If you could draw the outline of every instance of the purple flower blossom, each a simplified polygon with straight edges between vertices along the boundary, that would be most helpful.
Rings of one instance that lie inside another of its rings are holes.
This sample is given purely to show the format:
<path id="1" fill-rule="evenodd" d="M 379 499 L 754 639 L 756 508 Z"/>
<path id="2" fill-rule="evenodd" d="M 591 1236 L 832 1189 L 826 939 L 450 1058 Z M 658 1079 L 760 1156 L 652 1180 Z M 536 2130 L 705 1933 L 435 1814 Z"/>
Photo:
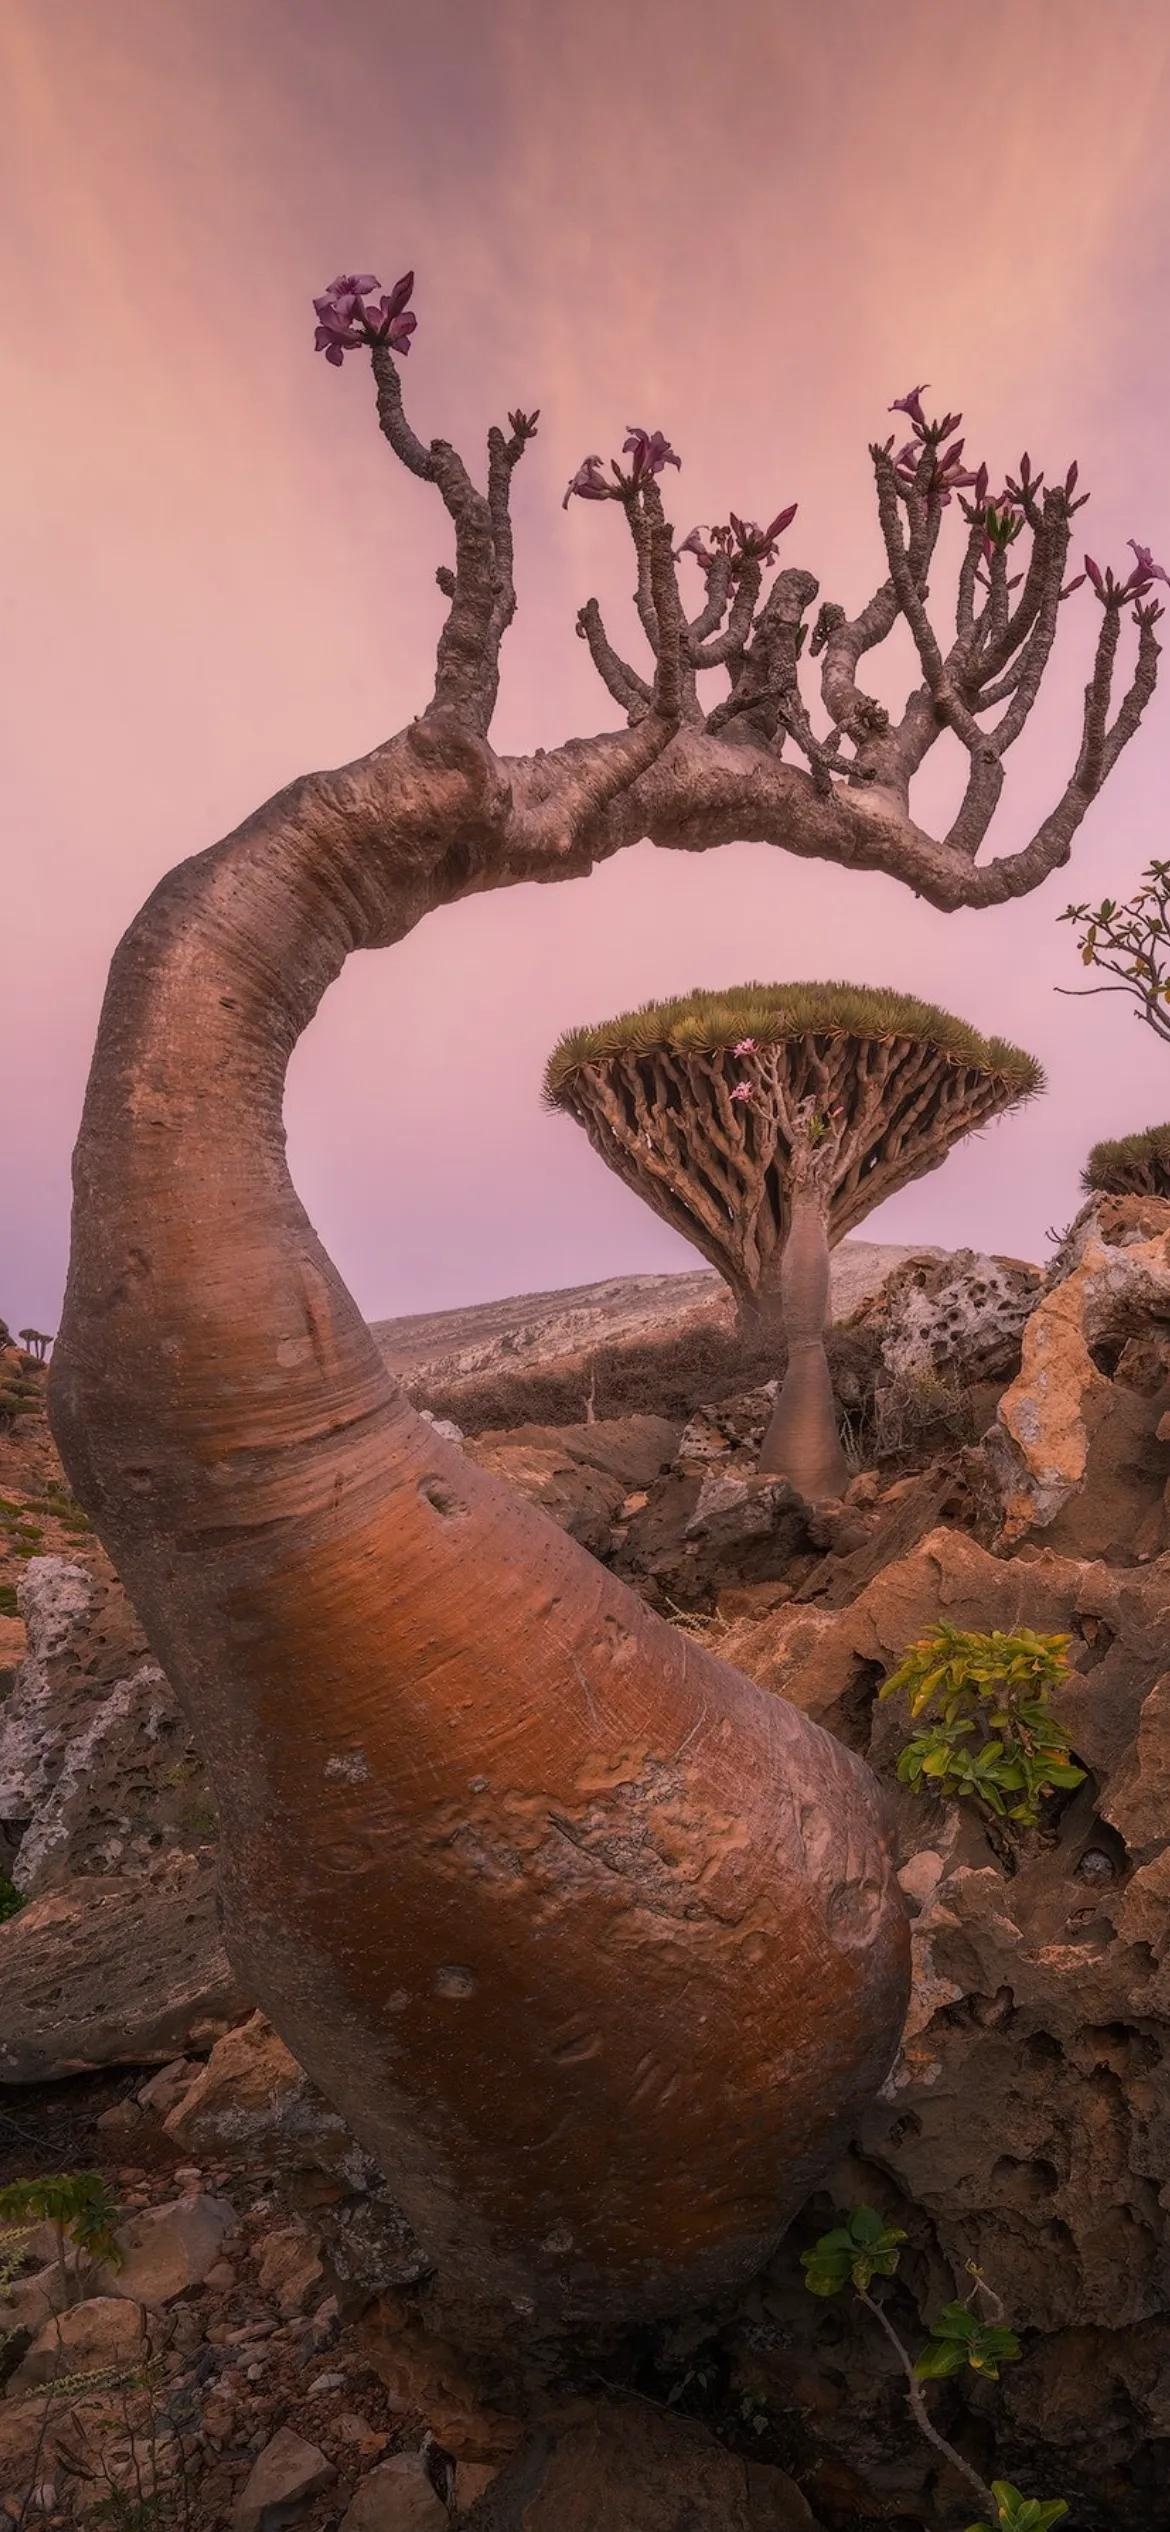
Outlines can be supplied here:
<path id="1" fill-rule="evenodd" d="M 583 499 L 597 500 L 617 497 L 615 488 L 604 482 L 601 477 L 603 461 L 600 455 L 594 454 L 584 460 L 568 485 L 562 507 L 567 508 L 570 498 L 575 495 Z"/>
<path id="2" fill-rule="evenodd" d="M 745 1082 L 740 1082 L 731 1090 L 730 1097 L 733 1104 L 746 1104 L 754 1101 L 755 1094 L 751 1085 Z"/>
<path id="3" fill-rule="evenodd" d="M 326 360 L 332 365 L 341 367 L 345 353 L 348 349 L 360 347 L 364 339 L 356 324 L 340 314 L 326 302 L 316 302 L 320 319 L 314 333 L 314 348 L 325 353 Z"/>
<path id="4" fill-rule="evenodd" d="M 386 342 L 391 349 L 405 355 L 409 351 L 411 334 L 416 330 L 417 319 L 407 306 L 414 287 L 414 274 L 412 269 L 398 280 L 390 293 L 383 295 L 376 309 L 363 311 L 370 339 Z"/>
<path id="5" fill-rule="evenodd" d="M 733 1046 L 732 1052 L 738 1059 L 754 1053 L 758 1051 L 757 1041 L 750 1036 L 742 1039 Z"/>
<path id="6" fill-rule="evenodd" d="M 1085 574 L 1099 597 L 1104 598 L 1106 594 L 1105 580 L 1100 568 L 1094 559 L 1086 553 L 1084 559 Z"/>
<path id="7" fill-rule="evenodd" d="M 623 454 L 632 454 L 631 481 L 636 485 L 648 476 L 657 476 L 667 464 L 680 468 L 682 461 L 659 430 L 649 433 L 640 426 L 627 426 L 628 435 L 622 445 Z"/>
<path id="8" fill-rule="evenodd" d="M 1144 594 L 1156 579 L 1170 586 L 1170 574 L 1154 561 L 1150 548 L 1131 538 L 1128 542 L 1136 560 L 1136 567 L 1127 584 L 1127 591 L 1136 595 Z"/>
<path id="9" fill-rule="evenodd" d="M 341 275 L 313 303 L 318 320 L 313 347 L 324 352 L 331 365 L 341 366 L 346 351 L 379 340 L 398 353 L 407 354 L 418 319 L 406 307 L 414 286 L 414 271 L 406 273 L 373 308 L 366 305 L 367 298 L 381 286 L 373 274 Z"/>
<path id="10" fill-rule="evenodd" d="M 916 427 L 925 430 L 925 418 L 921 404 L 921 398 L 930 382 L 924 382 L 896 400 L 887 408 L 891 412 L 905 412 Z"/>
<path id="11" fill-rule="evenodd" d="M 344 320 L 363 313 L 362 302 L 367 296 L 381 288 L 377 277 L 369 274 L 359 275 L 338 275 L 323 296 L 314 300 L 314 307 L 319 316 L 324 317 L 328 311 L 337 314 Z"/>
<path id="12" fill-rule="evenodd" d="M 704 571 L 709 570 L 715 558 L 713 552 L 703 542 L 703 527 L 695 526 L 675 551 L 675 560 L 685 553 L 693 554 Z"/>

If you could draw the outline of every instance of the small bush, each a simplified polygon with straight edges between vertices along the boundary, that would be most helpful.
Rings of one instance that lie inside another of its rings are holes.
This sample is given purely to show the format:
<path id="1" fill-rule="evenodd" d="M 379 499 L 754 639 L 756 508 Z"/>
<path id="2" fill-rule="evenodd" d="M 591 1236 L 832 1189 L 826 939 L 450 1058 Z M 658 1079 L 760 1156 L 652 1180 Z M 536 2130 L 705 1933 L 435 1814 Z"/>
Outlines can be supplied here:
<path id="1" fill-rule="evenodd" d="M 974 1799 L 993 1816 L 1028 1827 L 1039 1824 L 1041 1803 L 1055 1792 L 1072 1789 L 1084 1781 L 1085 1771 L 1073 1762 L 1066 1734 L 1049 1709 L 1048 1698 L 1067 1679 L 1069 1638 L 1032 1633 L 965 1632 L 943 1623 L 913 1646 L 879 1691 L 882 1700 L 904 1693 L 912 1719 L 925 1725 L 908 1740 L 897 1761 L 898 1778 L 914 1790 L 929 1791 L 944 1799 Z"/>

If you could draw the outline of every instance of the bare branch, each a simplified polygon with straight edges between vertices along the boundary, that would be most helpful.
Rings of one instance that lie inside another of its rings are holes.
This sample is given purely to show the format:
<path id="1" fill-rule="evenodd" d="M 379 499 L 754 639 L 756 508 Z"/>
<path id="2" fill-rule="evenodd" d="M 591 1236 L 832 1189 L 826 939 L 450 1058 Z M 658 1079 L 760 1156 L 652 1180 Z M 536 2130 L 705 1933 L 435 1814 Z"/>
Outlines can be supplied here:
<path id="1" fill-rule="evenodd" d="M 608 691 L 633 721 L 641 718 L 651 705 L 652 691 L 650 684 L 625 663 L 612 647 L 604 628 L 598 601 L 590 598 L 577 614 L 577 633 L 587 641 L 593 661 Z"/>
<path id="2" fill-rule="evenodd" d="M 417 478 L 436 484 L 454 526 L 456 546 L 455 574 L 445 572 L 439 583 L 451 604 L 438 644 L 435 688 L 429 710 L 454 713 L 479 734 L 487 734 L 498 691 L 500 642 L 515 609 L 508 496 L 511 473 L 531 432 L 514 431 L 508 442 L 497 430 L 489 440 L 489 494 L 485 497 L 474 485 L 461 458 L 449 443 L 436 439 L 425 449 L 406 420 L 397 365 L 386 343 L 376 342 L 371 347 L 380 428 L 397 456 Z"/>

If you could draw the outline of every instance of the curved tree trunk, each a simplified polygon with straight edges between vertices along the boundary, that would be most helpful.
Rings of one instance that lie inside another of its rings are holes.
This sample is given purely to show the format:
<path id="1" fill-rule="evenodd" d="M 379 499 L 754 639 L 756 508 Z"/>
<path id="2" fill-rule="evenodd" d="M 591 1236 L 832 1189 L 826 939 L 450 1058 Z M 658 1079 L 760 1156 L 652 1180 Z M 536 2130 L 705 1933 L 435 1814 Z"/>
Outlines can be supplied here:
<path id="1" fill-rule="evenodd" d="M 824 1344 L 830 1290 L 829 1197 L 811 1178 L 793 1189 L 790 1224 L 781 1259 L 779 1290 L 787 1345 L 787 1369 L 761 1450 L 761 1470 L 784 1477 L 810 1501 L 838 1499 L 844 1491 L 849 1471 L 840 1442 L 835 1403 Z"/>
<path id="2" fill-rule="evenodd" d="M 907 1995 L 906 1926 L 883 1839 L 877 1786 L 860 1762 L 786 1703 L 760 1691 L 654 1615 L 546 1518 L 439 1438 L 406 1404 L 300 1206 L 285 1167 L 281 1093 L 291 1049 L 350 950 L 393 942 L 435 904 L 531 873 L 502 847 L 508 787 L 486 748 L 429 722 L 354 767 L 292 786 L 227 840 L 164 879 L 115 954 L 78 1146 L 70 1287 L 51 1373 L 51 1418 L 70 1479 L 121 1575 L 202 1743 L 221 1810 L 226 1937 L 233 1962 L 298 2057 L 382 2165 L 468 2327 L 588 2330 L 711 2297 L 753 2272 L 890 2063 Z"/>

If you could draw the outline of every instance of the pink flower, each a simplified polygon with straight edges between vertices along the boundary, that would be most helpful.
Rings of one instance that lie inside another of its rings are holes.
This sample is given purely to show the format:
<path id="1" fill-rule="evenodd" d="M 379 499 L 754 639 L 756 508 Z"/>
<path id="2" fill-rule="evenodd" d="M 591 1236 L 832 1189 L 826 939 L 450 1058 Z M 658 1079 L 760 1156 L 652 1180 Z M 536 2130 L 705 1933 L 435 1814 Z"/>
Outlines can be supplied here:
<path id="1" fill-rule="evenodd" d="M 595 453 L 584 460 L 568 485 L 562 507 L 567 508 L 570 498 L 574 496 L 591 500 L 598 500 L 618 497 L 615 487 L 608 485 L 601 478 L 602 458 Z"/>
<path id="2" fill-rule="evenodd" d="M 362 314 L 362 300 L 380 288 L 379 280 L 373 275 L 360 275 L 340 275 L 330 284 L 326 293 L 314 301 L 315 311 L 322 317 L 330 310 L 345 319 Z"/>
<path id="3" fill-rule="evenodd" d="M 1136 560 L 1136 567 L 1127 584 L 1127 591 L 1136 595 L 1144 594 L 1156 579 L 1170 586 L 1170 573 L 1154 562 L 1150 548 L 1130 538 L 1128 542 Z"/>
<path id="4" fill-rule="evenodd" d="M 703 529 L 697 525 L 675 550 L 675 560 L 685 553 L 693 554 L 703 570 L 709 570 L 714 560 L 714 554 L 703 542 Z"/>
<path id="5" fill-rule="evenodd" d="M 751 1084 L 744 1082 L 736 1085 L 729 1095 L 733 1104 L 745 1104 L 753 1101 L 755 1095 Z"/>
<path id="6" fill-rule="evenodd" d="M 341 367 L 346 350 L 360 347 L 365 337 L 356 324 L 325 302 L 315 302 L 321 316 L 314 333 L 314 348 L 325 353 L 326 360 L 332 365 Z"/>
<path id="7" fill-rule="evenodd" d="M 921 397 L 926 390 L 929 382 L 924 382 L 896 400 L 887 408 L 891 412 L 905 412 L 917 428 L 925 429 L 925 418 L 921 405 Z"/>
<path id="8" fill-rule="evenodd" d="M 341 366 L 346 351 L 380 340 L 398 353 L 407 354 L 418 320 L 406 307 L 414 286 L 414 272 L 407 272 L 373 308 L 366 305 L 367 296 L 381 288 L 377 278 L 371 274 L 341 275 L 313 303 L 318 320 L 313 347 L 323 352 L 330 365 Z"/>
<path id="9" fill-rule="evenodd" d="M 681 467 L 681 460 L 660 431 L 648 433 L 640 426 L 627 426 L 628 435 L 622 445 L 623 453 L 632 454 L 631 481 L 636 485 L 647 476 L 657 476 L 668 463 L 677 468 Z"/>
<path id="10" fill-rule="evenodd" d="M 758 1051 L 757 1041 L 751 1037 L 745 1037 L 734 1045 L 732 1051 L 737 1058 L 745 1057 Z"/>
<path id="11" fill-rule="evenodd" d="M 371 339 L 386 342 L 390 348 L 404 355 L 409 352 L 411 335 L 417 326 L 417 317 L 406 308 L 414 286 L 414 274 L 411 270 L 399 279 L 391 293 L 383 295 L 375 311 L 365 310 L 365 320 Z"/>

